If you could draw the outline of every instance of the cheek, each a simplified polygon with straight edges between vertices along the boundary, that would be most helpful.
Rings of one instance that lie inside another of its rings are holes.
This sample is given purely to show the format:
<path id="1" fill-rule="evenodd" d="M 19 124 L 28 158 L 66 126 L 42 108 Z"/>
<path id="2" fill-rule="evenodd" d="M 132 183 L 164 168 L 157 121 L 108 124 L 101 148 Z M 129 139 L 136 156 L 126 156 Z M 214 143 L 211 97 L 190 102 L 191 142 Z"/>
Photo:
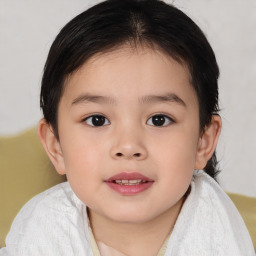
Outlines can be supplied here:
<path id="1" fill-rule="evenodd" d="M 152 149 L 155 160 L 158 164 L 162 164 L 176 169 L 179 168 L 180 170 L 185 169 L 193 169 L 196 158 L 197 148 L 197 133 L 193 132 L 188 129 L 181 129 L 177 128 L 173 133 L 169 133 L 169 135 L 161 138 L 160 137 L 152 143 Z"/>
<path id="2" fill-rule="evenodd" d="M 197 136 L 192 132 L 188 130 L 185 133 L 183 129 L 183 132 L 176 132 L 164 138 L 157 141 L 159 142 L 155 144 L 154 151 L 154 163 L 156 163 L 155 168 L 161 172 L 160 180 L 163 184 L 163 189 L 170 192 L 172 194 L 177 194 L 178 197 L 183 195 L 186 191 L 190 183 L 193 173 L 195 166 L 196 157 L 197 149 Z"/>
<path id="3" fill-rule="evenodd" d="M 104 143 L 99 143 L 96 137 L 95 139 L 87 133 L 80 129 L 73 130 L 69 129 L 62 129 L 62 133 L 60 135 L 61 146 L 62 150 L 64 163 L 66 168 L 67 176 L 71 173 L 76 177 L 89 177 L 98 172 L 100 170 L 96 170 L 97 166 L 100 166 L 102 155 L 104 155 L 103 151 L 106 153 L 104 150 Z"/>
<path id="4" fill-rule="evenodd" d="M 95 173 L 98 165 L 99 167 L 102 161 L 102 149 L 100 146 L 97 146 L 93 143 L 88 143 L 88 141 L 84 143 L 83 144 L 80 140 L 76 143 L 73 141 L 72 145 L 70 144 L 63 153 L 64 160 L 67 171 L 67 172 L 71 171 L 72 173 L 76 173 L 82 175 L 90 175 L 90 173 Z"/>
<path id="5" fill-rule="evenodd" d="M 75 140 L 74 137 L 71 143 L 65 145 L 65 150 L 63 153 L 66 171 L 67 178 L 72 188 L 75 193 L 81 200 L 87 204 L 90 204 L 90 200 L 92 200 L 92 191 L 100 191 L 101 186 L 103 181 L 103 177 L 102 173 L 103 169 L 102 162 L 102 150 L 97 144 L 86 141 L 86 137 L 82 140 Z"/>

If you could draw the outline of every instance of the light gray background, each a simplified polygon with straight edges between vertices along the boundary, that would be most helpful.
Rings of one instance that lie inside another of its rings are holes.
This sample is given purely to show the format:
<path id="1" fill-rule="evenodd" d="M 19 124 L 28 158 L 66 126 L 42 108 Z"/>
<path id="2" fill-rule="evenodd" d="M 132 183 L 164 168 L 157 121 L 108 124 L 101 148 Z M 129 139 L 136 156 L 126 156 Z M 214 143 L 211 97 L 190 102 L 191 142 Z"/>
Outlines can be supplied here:
<path id="1" fill-rule="evenodd" d="M 223 119 L 223 129 L 218 148 L 218 155 L 222 172 L 219 176 L 220 185 L 227 191 L 256 196 L 256 83 L 256 0 L 177 0 L 172 2 L 190 16 L 205 32 L 216 54 L 221 72 L 221 76 L 219 81 L 221 114 Z M 72 0 L 0 0 L 0 111 L 0 135 L 13 135 L 36 124 L 41 117 L 39 106 L 39 89 L 43 66 L 50 46 L 61 27 L 73 17 L 88 7 L 100 1 Z"/>

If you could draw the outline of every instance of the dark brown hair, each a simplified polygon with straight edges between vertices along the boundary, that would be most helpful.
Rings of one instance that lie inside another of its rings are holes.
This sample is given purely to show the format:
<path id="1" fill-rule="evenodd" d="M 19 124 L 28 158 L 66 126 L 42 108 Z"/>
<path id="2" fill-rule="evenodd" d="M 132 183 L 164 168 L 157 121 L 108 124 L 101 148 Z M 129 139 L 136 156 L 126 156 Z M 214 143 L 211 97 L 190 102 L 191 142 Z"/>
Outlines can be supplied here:
<path id="1" fill-rule="evenodd" d="M 199 109 L 200 127 L 201 131 L 210 124 L 212 116 L 218 113 L 218 81 L 219 72 L 214 53 L 211 47 L 203 33 L 197 25 L 184 13 L 172 5 L 167 4 L 159 0 L 147 0 L 143 1 L 135 0 L 109 0 L 96 5 L 80 14 L 69 22 L 58 34 L 51 47 L 45 66 L 42 80 L 40 104 L 46 121 L 53 127 L 56 136 L 58 139 L 58 125 L 57 121 L 58 111 L 58 106 L 62 94 L 64 90 L 64 84 L 66 77 L 76 70 L 95 54 L 109 51 L 128 43 L 133 47 L 143 44 L 153 48 L 156 47 L 179 62 L 184 63 L 189 69 L 191 76 L 191 83 L 195 90 L 199 104 Z M 217 162 L 215 152 L 204 169 L 210 176 L 215 177 L 217 172 L 216 167 Z"/>

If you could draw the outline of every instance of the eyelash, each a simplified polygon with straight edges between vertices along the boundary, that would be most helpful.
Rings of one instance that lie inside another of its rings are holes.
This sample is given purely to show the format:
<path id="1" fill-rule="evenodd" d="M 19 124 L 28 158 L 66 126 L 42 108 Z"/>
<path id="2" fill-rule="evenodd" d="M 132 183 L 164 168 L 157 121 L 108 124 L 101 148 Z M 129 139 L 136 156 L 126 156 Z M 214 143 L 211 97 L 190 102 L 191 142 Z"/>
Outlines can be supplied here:
<path id="1" fill-rule="evenodd" d="M 98 125 L 93 125 L 92 117 L 93 118 L 97 118 L 95 117 L 99 118 L 103 119 L 103 118 L 105 119 L 104 124 L 106 120 L 108 121 L 107 125 L 110 124 L 109 120 L 104 116 L 100 114 L 95 114 L 90 116 L 89 116 L 82 120 L 82 122 L 83 122 L 87 123 L 87 125 L 94 127 L 99 127 L 104 126 L 107 124 L 103 125 L 100 125 L 96 126 Z M 89 120 L 91 120 L 91 122 L 90 122 L 91 124 L 88 124 L 88 119 Z M 103 120 L 98 120 L 101 121 Z"/>
<path id="2" fill-rule="evenodd" d="M 151 122 L 153 124 L 149 124 L 149 125 L 157 127 L 165 127 L 170 125 L 171 124 L 175 123 L 175 122 L 172 118 L 167 115 L 161 113 L 155 114 L 148 119 L 147 122 L 148 124 L 148 121 L 154 117 L 160 117 L 165 119 L 164 122 L 165 123 L 167 119 L 168 121 L 168 123 L 164 125 L 155 125 Z"/>
<path id="3" fill-rule="evenodd" d="M 84 122 L 88 125 L 92 127 L 100 127 L 105 126 L 110 124 L 110 121 L 104 116 L 100 114 L 95 114 L 90 116 L 89 116 L 83 119 L 82 122 Z M 161 127 L 165 127 L 170 125 L 171 124 L 175 123 L 175 121 L 170 117 L 164 114 L 160 113 L 156 114 L 155 114 L 148 119 L 146 123 L 148 124 L 149 120 L 153 118 L 154 117 L 163 118 L 165 119 L 164 122 L 165 125 L 156 125 L 156 124 L 154 125 L 152 121 L 150 125 L 150 126 Z M 93 122 L 92 118 L 98 118 L 98 120 L 93 120 L 95 121 L 99 121 L 99 124 L 101 125 L 97 125 L 93 124 Z M 167 119 L 169 123 L 165 124 Z M 89 125 L 88 120 L 90 120 L 90 124 Z M 162 121 L 163 121 L 163 119 L 159 120 Z M 104 123 L 107 121 L 107 124 Z"/>

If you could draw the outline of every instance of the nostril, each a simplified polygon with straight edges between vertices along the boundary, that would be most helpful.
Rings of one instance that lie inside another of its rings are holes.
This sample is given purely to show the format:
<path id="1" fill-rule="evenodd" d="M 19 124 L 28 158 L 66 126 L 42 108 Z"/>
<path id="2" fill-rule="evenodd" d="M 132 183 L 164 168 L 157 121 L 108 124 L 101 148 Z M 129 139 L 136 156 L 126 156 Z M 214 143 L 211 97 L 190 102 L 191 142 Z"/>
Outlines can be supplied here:
<path id="1" fill-rule="evenodd" d="M 120 152 L 119 152 L 114 155 L 117 157 L 134 158 L 132 157 L 137 158 L 141 157 L 141 153 L 128 154 L 124 154 Z"/>

